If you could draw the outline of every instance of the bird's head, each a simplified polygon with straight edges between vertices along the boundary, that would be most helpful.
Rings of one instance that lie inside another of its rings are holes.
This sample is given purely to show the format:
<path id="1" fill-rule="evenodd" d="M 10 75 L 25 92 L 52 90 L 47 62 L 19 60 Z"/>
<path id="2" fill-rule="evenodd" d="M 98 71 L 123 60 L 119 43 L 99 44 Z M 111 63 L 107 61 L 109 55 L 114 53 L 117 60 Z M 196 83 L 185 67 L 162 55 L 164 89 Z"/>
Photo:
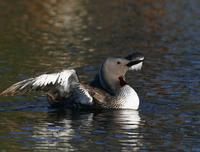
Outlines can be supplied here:
<path id="1" fill-rule="evenodd" d="M 140 53 L 136 52 L 124 57 L 113 57 L 107 58 L 105 62 L 103 63 L 101 68 L 99 72 L 99 80 L 102 87 L 106 90 L 113 94 L 118 90 L 116 89 L 118 89 L 126 84 L 125 77 L 126 72 L 130 70 L 132 70 L 136 71 L 141 69 L 144 58 L 144 56 Z"/>

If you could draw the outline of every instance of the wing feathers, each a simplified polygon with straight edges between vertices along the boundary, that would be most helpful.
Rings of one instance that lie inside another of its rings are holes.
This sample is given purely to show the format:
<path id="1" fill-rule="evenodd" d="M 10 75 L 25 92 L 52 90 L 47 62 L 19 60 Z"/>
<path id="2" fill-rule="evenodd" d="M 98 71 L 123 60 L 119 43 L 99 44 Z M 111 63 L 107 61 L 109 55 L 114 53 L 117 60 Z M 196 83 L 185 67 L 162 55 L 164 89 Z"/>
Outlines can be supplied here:
<path id="1" fill-rule="evenodd" d="M 70 87 L 72 83 L 70 80 L 72 80 L 77 83 L 79 83 L 78 77 L 74 69 L 70 70 L 64 70 L 59 73 L 45 74 L 41 75 L 37 77 L 24 80 L 19 82 L 12 85 L 7 89 L 0 94 L 1 95 L 5 96 L 9 95 L 24 94 L 30 91 L 35 90 L 40 90 L 47 91 L 51 89 L 57 89 L 57 91 L 64 95 L 64 94 L 69 92 Z"/>

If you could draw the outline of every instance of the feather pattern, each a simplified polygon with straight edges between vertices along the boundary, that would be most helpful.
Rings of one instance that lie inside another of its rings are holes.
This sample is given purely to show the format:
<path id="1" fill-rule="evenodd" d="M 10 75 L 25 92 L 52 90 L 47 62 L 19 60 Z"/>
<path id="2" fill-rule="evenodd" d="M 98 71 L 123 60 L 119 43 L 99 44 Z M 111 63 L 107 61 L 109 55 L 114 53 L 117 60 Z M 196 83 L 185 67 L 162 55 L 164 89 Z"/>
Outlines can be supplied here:
<path id="1" fill-rule="evenodd" d="M 79 81 L 76 73 L 75 70 L 71 69 L 72 70 L 64 70 L 58 73 L 48 74 L 44 74 L 34 78 L 30 78 L 19 82 L 14 84 L 0 94 L 1 95 L 7 96 L 10 95 L 21 95 L 33 90 L 50 91 L 48 90 L 56 89 L 60 93 L 61 97 L 70 92 L 70 87 L 75 83 L 79 83 Z"/>
<path id="2" fill-rule="evenodd" d="M 139 99 L 137 93 L 128 85 L 126 85 L 121 88 L 120 89 L 115 96 L 111 95 L 105 91 L 98 88 L 92 87 L 88 85 L 83 85 L 84 89 L 87 90 L 89 94 L 93 97 L 93 103 L 95 108 L 100 109 L 137 109 L 139 105 Z M 136 108 L 133 108 L 134 107 Z"/>

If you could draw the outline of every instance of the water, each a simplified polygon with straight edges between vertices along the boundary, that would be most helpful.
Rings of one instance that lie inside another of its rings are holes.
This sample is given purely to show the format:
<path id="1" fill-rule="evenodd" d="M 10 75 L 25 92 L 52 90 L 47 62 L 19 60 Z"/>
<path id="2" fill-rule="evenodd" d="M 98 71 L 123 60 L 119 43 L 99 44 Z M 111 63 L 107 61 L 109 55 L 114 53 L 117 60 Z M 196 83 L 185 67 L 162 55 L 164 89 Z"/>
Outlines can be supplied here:
<path id="1" fill-rule="evenodd" d="M 22 0 L 18 1 L 6 0 L 0 0 L 0 89 L 1 91 L 13 83 L 45 72 L 53 72 L 68 67 L 76 68 L 83 82 L 87 82 L 93 78 L 99 67 L 106 57 L 124 55 L 134 51 L 142 52 L 146 57 L 142 71 L 128 73 L 127 78 L 129 82 L 140 95 L 141 103 L 139 111 L 75 111 L 71 110 L 61 111 L 48 107 L 46 96 L 14 97 L 0 97 L 0 151 L 95 151 L 196 151 L 200 151 L 200 71 L 200 28 L 200 2 L 196 0 L 150 1 L 144 0 L 136 1 L 128 0 L 122 1 L 118 0 L 112 1 L 98 0 L 94 1 L 88 0 L 40 0 L 30 1 Z"/>

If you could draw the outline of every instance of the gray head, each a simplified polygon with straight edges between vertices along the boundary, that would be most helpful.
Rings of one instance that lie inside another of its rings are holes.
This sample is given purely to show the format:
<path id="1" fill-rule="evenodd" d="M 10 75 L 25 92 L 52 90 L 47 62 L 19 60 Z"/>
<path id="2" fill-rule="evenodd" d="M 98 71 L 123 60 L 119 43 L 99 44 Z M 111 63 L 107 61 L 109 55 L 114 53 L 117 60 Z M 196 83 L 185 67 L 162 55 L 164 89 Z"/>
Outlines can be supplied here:
<path id="1" fill-rule="evenodd" d="M 98 74 L 98 80 L 101 87 L 107 91 L 112 94 L 115 94 L 119 88 L 120 88 L 126 84 L 125 77 L 126 72 L 130 70 L 140 70 L 142 66 L 142 63 L 144 59 L 143 55 L 141 53 L 135 52 L 137 53 L 133 53 L 125 57 L 113 57 L 107 58 L 105 62 L 102 65 L 100 70 Z"/>

